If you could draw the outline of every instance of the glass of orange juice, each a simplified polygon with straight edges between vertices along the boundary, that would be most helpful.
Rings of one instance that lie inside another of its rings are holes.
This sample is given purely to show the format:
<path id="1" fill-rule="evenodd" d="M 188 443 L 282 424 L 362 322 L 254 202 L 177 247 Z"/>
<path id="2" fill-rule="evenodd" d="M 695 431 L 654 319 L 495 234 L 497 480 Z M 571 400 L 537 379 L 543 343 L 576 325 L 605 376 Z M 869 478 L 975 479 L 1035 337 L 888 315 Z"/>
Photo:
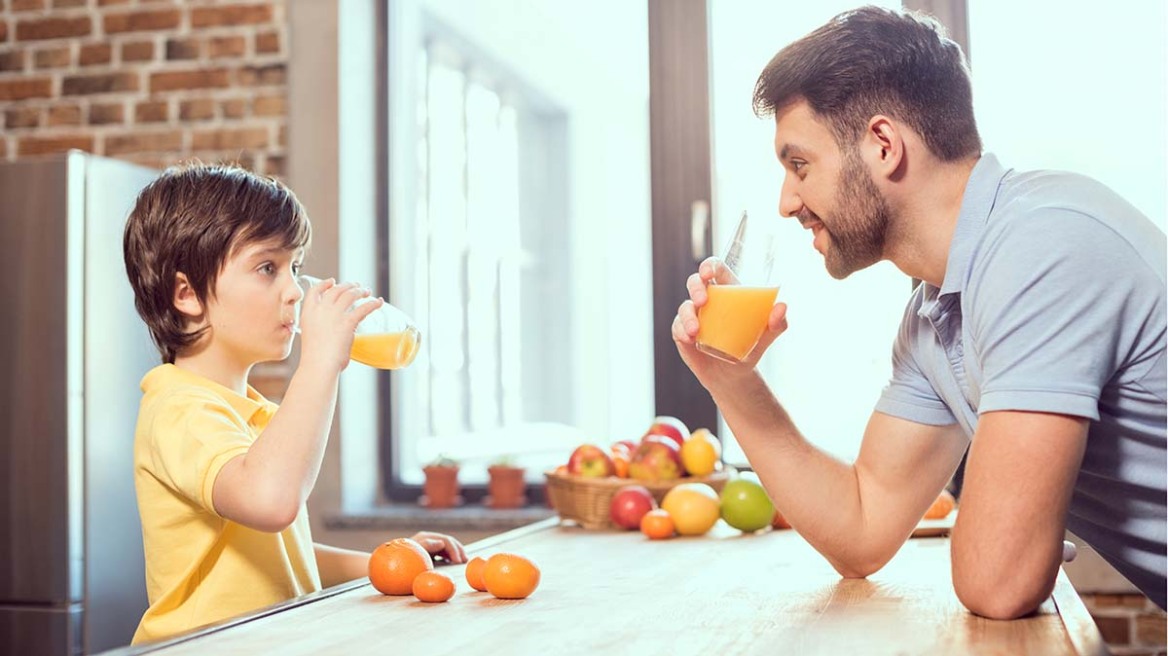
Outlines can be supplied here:
<path id="1" fill-rule="evenodd" d="M 774 233 L 773 227 L 749 222 L 747 213 L 743 212 L 738 226 L 720 261 L 729 271 L 707 285 L 708 300 L 698 311 L 699 329 L 695 347 L 709 355 L 733 363 L 741 362 L 751 353 L 765 329 L 779 289 L 773 277 Z"/>
<path id="2" fill-rule="evenodd" d="M 381 369 L 395 369 L 407 367 L 414 360 L 419 350 L 422 335 L 412 320 L 405 312 L 386 302 L 358 324 L 350 354 L 352 360 Z M 298 279 L 299 286 L 306 292 L 321 280 L 302 274 Z M 373 298 L 363 298 L 354 305 L 373 302 Z"/>

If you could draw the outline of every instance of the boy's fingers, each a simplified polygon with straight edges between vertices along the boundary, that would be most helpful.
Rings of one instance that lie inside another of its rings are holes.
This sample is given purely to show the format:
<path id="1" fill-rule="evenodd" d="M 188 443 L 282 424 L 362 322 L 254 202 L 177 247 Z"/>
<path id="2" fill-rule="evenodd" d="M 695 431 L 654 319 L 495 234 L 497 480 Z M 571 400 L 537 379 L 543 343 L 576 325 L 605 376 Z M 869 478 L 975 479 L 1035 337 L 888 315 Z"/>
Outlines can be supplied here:
<path id="1" fill-rule="evenodd" d="M 383 306 L 385 302 L 382 298 L 378 298 L 371 301 L 362 303 L 354 307 L 351 313 L 351 317 L 354 326 L 362 320 Z"/>

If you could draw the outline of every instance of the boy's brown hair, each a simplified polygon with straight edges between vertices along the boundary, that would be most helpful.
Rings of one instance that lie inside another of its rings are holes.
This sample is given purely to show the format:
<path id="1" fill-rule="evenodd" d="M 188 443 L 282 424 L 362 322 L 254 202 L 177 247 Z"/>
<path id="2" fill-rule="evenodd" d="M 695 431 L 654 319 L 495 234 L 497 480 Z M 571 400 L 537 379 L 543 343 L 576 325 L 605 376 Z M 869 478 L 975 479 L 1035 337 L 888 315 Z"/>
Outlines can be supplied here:
<path id="1" fill-rule="evenodd" d="M 953 161 L 981 153 L 981 143 L 973 112 L 971 83 L 963 52 L 936 21 L 924 15 L 869 6 L 839 14 L 822 27 L 782 49 L 768 64 L 756 82 L 753 107 L 759 117 L 773 115 L 797 100 L 805 100 L 816 115 L 824 120 L 843 149 L 852 146 L 864 131 L 871 117 L 881 113 L 908 124 L 921 136 L 930 151 L 942 161 Z"/>
<path id="2" fill-rule="evenodd" d="M 312 233 L 307 215 L 293 192 L 280 182 L 232 165 L 210 165 L 194 162 L 169 168 L 142 190 L 125 226 L 123 245 L 126 270 L 135 294 L 136 309 L 147 325 L 165 363 L 173 363 L 178 354 L 201 337 L 207 328 L 187 332 L 187 318 L 173 306 L 177 275 L 184 274 L 201 304 L 214 296 L 215 281 L 229 256 L 238 248 L 251 243 L 274 240 L 287 249 L 308 248 Z"/>

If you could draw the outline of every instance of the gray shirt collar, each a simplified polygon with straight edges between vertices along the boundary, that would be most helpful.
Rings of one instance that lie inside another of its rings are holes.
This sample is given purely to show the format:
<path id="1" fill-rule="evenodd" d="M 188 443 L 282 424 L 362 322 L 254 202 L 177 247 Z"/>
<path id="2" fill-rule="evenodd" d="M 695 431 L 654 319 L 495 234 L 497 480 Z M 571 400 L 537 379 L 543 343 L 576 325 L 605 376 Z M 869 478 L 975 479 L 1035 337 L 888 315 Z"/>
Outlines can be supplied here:
<path id="1" fill-rule="evenodd" d="M 992 153 L 984 153 L 972 170 L 964 192 L 960 212 L 950 246 L 945 276 L 938 296 L 962 292 L 968 277 L 968 269 L 972 253 L 995 203 L 1001 183 L 1010 170 L 1003 167 Z"/>

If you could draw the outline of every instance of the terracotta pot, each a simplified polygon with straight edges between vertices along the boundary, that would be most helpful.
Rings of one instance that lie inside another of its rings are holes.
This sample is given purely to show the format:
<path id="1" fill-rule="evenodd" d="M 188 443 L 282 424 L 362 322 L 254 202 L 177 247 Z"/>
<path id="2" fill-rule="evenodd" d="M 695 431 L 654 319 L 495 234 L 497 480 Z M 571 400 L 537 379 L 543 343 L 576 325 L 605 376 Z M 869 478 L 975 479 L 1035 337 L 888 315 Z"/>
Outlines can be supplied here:
<path id="1" fill-rule="evenodd" d="M 425 507 L 430 508 L 449 508 L 455 506 L 459 499 L 460 485 L 457 477 L 459 468 L 455 467 L 427 466 L 422 469 L 425 475 L 423 491 L 426 498 Z"/>
<path id="2" fill-rule="evenodd" d="M 524 468 L 501 466 L 492 466 L 487 468 L 489 474 L 488 489 L 489 497 L 487 506 L 498 509 L 522 507 L 526 502 L 525 492 L 526 488 L 526 483 L 524 479 Z"/>

